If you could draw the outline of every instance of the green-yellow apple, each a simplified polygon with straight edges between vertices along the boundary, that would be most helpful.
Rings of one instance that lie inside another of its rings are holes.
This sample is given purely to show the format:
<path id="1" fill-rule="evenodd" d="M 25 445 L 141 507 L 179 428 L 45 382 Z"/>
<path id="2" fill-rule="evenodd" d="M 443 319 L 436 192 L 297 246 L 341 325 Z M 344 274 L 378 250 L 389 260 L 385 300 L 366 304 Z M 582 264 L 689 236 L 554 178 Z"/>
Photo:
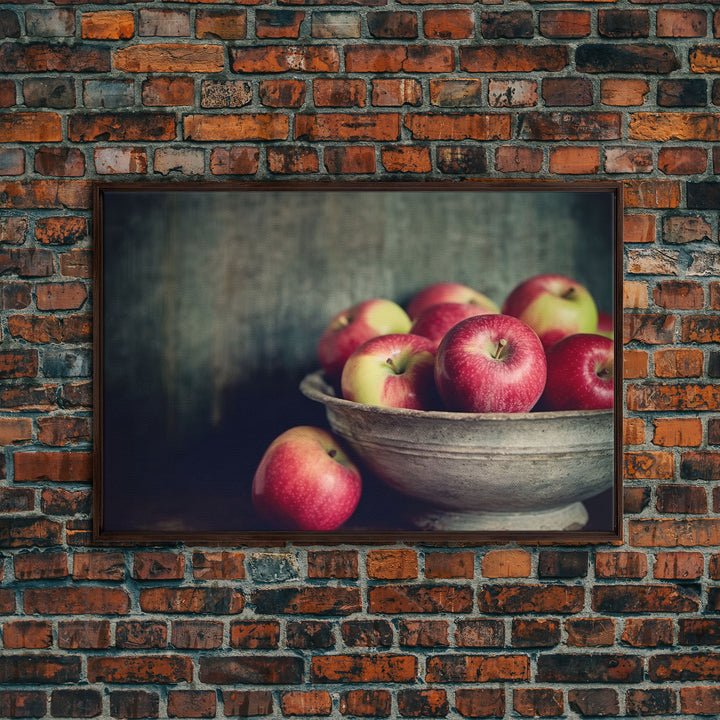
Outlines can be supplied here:
<path id="1" fill-rule="evenodd" d="M 595 333 L 581 333 L 566 337 L 547 349 L 547 377 L 546 386 L 540 401 L 540 407 L 544 410 L 574 410 L 609 409 L 613 407 L 614 393 L 613 371 L 614 367 L 614 344 L 611 339 Z"/>
<path id="2" fill-rule="evenodd" d="M 566 336 L 577 333 L 591 333 L 596 331 L 598 320 L 598 312 L 594 301 L 588 290 L 581 284 L 565 276 L 554 274 L 545 274 L 532 277 L 519 284 L 508 296 L 503 305 L 502 312 L 520 319 L 531 327 L 538 335 L 546 348 Z"/>
<path id="3" fill-rule="evenodd" d="M 368 405 L 425 410 L 436 405 L 436 393 L 434 383 L 434 344 L 427 338 L 412 334 L 391 334 L 371 339 L 362 345 L 348 358 L 341 376 L 341 386 L 343 398 Z"/>
<path id="4" fill-rule="evenodd" d="M 475 304 L 499 313 L 499 308 L 495 302 L 482 293 L 468 286 L 454 282 L 439 282 L 427 286 L 414 295 L 407 306 L 408 315 L 414 320 L 428 307 L 439 303 L 450 302 Z"/>
<path id="5" fill-rule="evenodd" d="M 362 483 L 360 472 L 348 457 L 334 436 L 324 429 L 310 426 L 296 426 L 282 433 L 268 446 L 255 472 L 252 487 L 252 502 L 258 514 L 276 527 L 282 529 L 312 531 L 328 531 L 336 529 L 348 520 L 357 506 L 361 495 Z"/>
<path id="6" fill-rule="evenodd" d="M 497 313 L 496 309 L 471 303 L 442 302 L 425 308 L 414 321 L 410 331 L 412 333 L 426 337 L 433 341 L 436 349 L 449 329 L 462 320 L 478 315 Z"/>
<path id="7" fill-rule="evenodd" d="M 411 326 L 411 321 L 406 312 L 395 302 L 381 298 L 375 298 L 358 303 L 334 316 L 320 337 L 317 349 L 319 360 L 327 379 L 332 382 L 339 380 L 345 362 L 355 349 L 371 338 L 392 333 L 408 333 Z"/>
<path id="8" fill-rule="evenodd" d="M 520 319 L 501 314 L 485 314 L 463 320 L 448 331 L 438 347 L 435 368 L 435 378 L 438 391 L 447 409 L 462 412 L 492 412 L 509 413 L 530 411 L 542 394 L 546 378 L 546 361 L 544 349 L 536 333 Z"/>

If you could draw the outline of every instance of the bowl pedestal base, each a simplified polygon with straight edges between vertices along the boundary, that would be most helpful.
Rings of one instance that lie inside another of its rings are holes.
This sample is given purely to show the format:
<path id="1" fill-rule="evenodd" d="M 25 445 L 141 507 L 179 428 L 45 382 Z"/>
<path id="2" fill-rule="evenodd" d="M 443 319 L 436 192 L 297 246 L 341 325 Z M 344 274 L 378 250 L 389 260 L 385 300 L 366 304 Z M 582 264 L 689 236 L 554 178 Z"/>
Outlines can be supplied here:
<path id="1" fill-rule="evenodd" d="M 550 531 L 569 531 L 580 530 L 587 524 L 589 517 L 586 509 L 582 502 L 576 502 L 565 506 L 541 511 L 530 511 L 522 513 L 473 511 L 465 512 L 434 508 L 424 505 L 417 504 L 409 511 L 409 519 L 417 529 L 440 531 L 493 531 L 497 532 Z"/>

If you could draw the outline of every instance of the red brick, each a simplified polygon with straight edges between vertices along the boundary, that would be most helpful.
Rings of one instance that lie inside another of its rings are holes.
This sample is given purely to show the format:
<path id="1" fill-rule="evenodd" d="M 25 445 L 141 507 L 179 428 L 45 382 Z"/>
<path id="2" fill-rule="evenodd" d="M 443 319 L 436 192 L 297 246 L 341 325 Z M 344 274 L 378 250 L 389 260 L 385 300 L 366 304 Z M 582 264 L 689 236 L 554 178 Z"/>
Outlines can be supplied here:
<path id="1" fill-rule="evenodd" d="M 647 352 L 642 350 L 625 350 L 623 354 L 624 359 L 623 366 L 624 379 L 629 379 L 647 377 L 649 368 L 649 357 Z"/>
<path id="2" fill-rule="evenodd" d="M 549 688 L 518 688 L 513 690 L 513 708 L 515 712 L 524 717 L 558 717 L 563 715 L 564 709 L 563 691 Z"/>
<path id="3" fill-rule="evenodd" d="M 250 649 L 269 649 L 278 647 L 280 632 L 280 624 L 276 621 L 259 622 L 251 621 L 244 622 L 235 622 L 231 624 L 230 631 L 230 645 L 234 647 Z"/>
<path id="4" fill-rule="evenodd" d="M 578 618 L 566 620 L 565 625 L 567 636 L 567 644 L 570 646 L 582 647 L 605 646 L 610 646 L 614 645 L 615 639 L 615 621 L 611 618 Z"/>
<path id="5" fill-rule="evenodd" d="M 229 587 L 160 587 L 141 590 L 139 599 L 140 607 L 144 612 L 173 613 L 235 614 L 240 612 L 245 604 L 242 594 Z"/>
<path id="6" fill-rule="evenodd" d="M 110 622 L 106 620 L 78 620 L 76 621 L 59 621 L 58 626 L 58 647 L 68 649 L 104 649 L 110 647 Z"/>
<path id="7" fill-rule="evenodd" d="M 0 142 L 8 143 L 25 142 L 31 143 L 54 142 L 62 140 L 62 125 L 60 116 L 56 113 L 48 112 L 17 112 L 13 113 L 0 113 Z"/>
<path id="8" fill-rule="evenodd" d="M 542 682 L 577 683 L 640 683 L 643 675 L 643 659 L 634 655 L 619 653 L 564 653 L 550 653 L 539 656 L 538 660 L 537 681 Z"/>
<path id="9" fill-rule="evenodd" d="M 366 88 L 364 80 L 358 79 L 315 78 L 313 82 L 313 94 L 315 107 L 364 107 L 366 103 Z"/>
<path id="10" fill-rule="evenodd" d="M 374 78 L 372 81 L 372 90 L 371 101 L 373 106 L 392 107 L 400 107 L 406 104 L 411 105 L 420 105 L 422 98 L 422 87 L 419 80 L 406 78 L 407 79 L 395 78 Z"/>
<path id="11" fill-rule="evenodd" d="M 88 296 L 86 286 L 80 282 L 67 282 L 65 283 L 56 283 L 38 284 L 36 287 L 36 300 L 38 309 L 42 311 L 67 310 L 79 310 L 83 305 Z"/>
<path id="12" fill-rule="evenodd" d="M 97 40 L 120 40 L 132 38 L 135 30 L 134 16 L 132 12 L 125 10 L 105 10 L 107 11 L 83 12 L 81 20 L 81 34 L 83 38 Z"/>
<path id="13" fill-rule="evenodd" d="M 9 217 L 0 217 L 0 243 L 15 245 L 20 245 L 24 243 L 26 238 L 29 224 L 27 216 L 11 216 Z"/>
<path id="14" fill-rule="evenodd" d="M 337 73 L 340 67 L 340 56 L 337 48 L 329 45 L 309 46 L 291 46 L 279 45 L 257 46 L 249 47 L 231 47 L 229 51 L 231 71 L 239 73 L 277 73 L 288 72 Z"/>
<path id="15" fill-rule="evenodd" d="M 210 73 L 221 72 L 224 68 L 223 48 L 219 45 L 179 43 L 164 43 L 160 44 L 127 45 L 113 51 L 113 60 L 115 68 L 124 72 L 145 73 L 184 72 Z"/>
<path id="16" fill-rule="evenodd" d="M 653 298 L 655 303 L 660 307 L 667 309 L 679 309 L 683 310 L 702 309 L 704 306 L 705 299 L 703 287 L 699 283 L 692 281 L 660 281 L 653 289 Z"/>
<path id="17" fill-rule="evenodd" d="M 0 591 L 0 615 L 11 615 L 17 613 L 15 592 L 8 588 L 2 588 Z"/>
<path id="18" fill-rule="evenodd" d="M 704 559 L 701 553 L 697 552 L 661 552 L 656 554 L 653 574 L 656 579 L 677 580 L 683 580 L 696 579 L 702 576 L 704 565 Z"/>
<path id="19" fill-rule="evenodd" d="M 19 654 L 7 654 L 0 656 L 0 682 L 15 685 L 22 684 L 75 683 L 80 682 L 81 658 L 77 656 L 17 653 Z"/>
<path id="20" fill-rule="evenodd" d="M 472 607 L 472 589 L 468 587 L 444 585 L 425 586 L 421 585 L 389 585 L 368 588 L 368 611 L 372 613 L 436 613 L 440 612 L 461 613 L 468 613 Z"/>
<path id="21" fill-rule="evenodd" d="M 10 80 L 0 80 L 0 107 L 13 107 L 16 103 L 16 89 L 14 81 Z"/>
<path id="22" fill-rule="evenodd" d="M 698 446 L 702 443 L 703 433 L 703 427 L 700 418 L 659 418 L 653 421 L 654 430 L 652 444 L 666 447 L 681 446 Z"/>
<path id="23" fill-rule="evenodd" d="M 703 173 L 707 170 L 708 154 L 706 148 L 684 147 L 661 147 L 658 154 L 658 169 L 662 172 L 669 175 L 687 175 Z"/>
<path id="24" fill-rule="evenodd" d="M 626 451 L 624 454 L 624 469 L 625 477 L 631 479 L 672 479 L 674 476 L 674 456 L 671 452 L 651 451 Z"/>
<path id="25" fill-rule="evenodd" d="M 191 658 L 177 655 L 118 655 L 116 656 L 93 656 L 87 658 L 87 674 L 89 683 L 115 683 L 174 684 L 185 681 L 193 681 L 193 664 Z"/>
<path id="26" fill-rule="evenodd" d="M 72 587 L 40 588 L 23 590 L 25 613 L 30 614 L 63 614 L 107 614 L 116 615 L 128 614 L 130 607 L 130 599 L 126 591 L 120 588 L 86 587 Z"/>
<path id="27" fill-rule="evenodd" d="M 192 559 L 193 571 L 193 576 L 196 580 L 235 579 L 245 579 L 245 570 L 244 565 L 245 553 L 236 551 L 199 551 L 193 553 Z"/>
<path id="28" fill-rule="evenodd" d="M 245 10 L 232 9 L 228 10 L 197 10 L 195 25 L 195 37 L 203 39 L 216 39 L 229 40 L 245 38 L 247 33 L 247 14 Z"/>
<path id="29" fill-rule="evenodd" d="M 593 104 L 593 92 L 592 83 L 586 78 L 546 78 L 542 85 L 542 96 L 547 107 L 560 106 L 588 106 Z"/>
<path id="30" fill-rule="evenodd" d="M 475 552 L 471 551 L 455 551 L 453 552 L 427 552 L 425 555 L 425 577 L 429 579 L 472 579 L 474 575 Z"/>
<path id="31" fill-rule="evenodd" d="M 312 690 L 308 691 L 291 691 L 283 692 L 280 697 L 280 704 L 283 715 L 300 716 L 314 715 L 324 716 L 329 715 L 332 711 L 332 697 L 329 692 L 322 690 Z"/>
<path id="32" fill-rule="evenodd" d="M 201 657 L 199 663 L 199 678 L 201 682 L 216 684 L 278 684 L 283 685 L 300 683 L 303 675 L 303 660 L 298 657 L 272 655 L 272 657 L 258 656 L 211 656 Z"/>
<path id="33" fill-rule="evenodd" d="M 430 688 L 426 689 L 407 689 L 399 690 L 397 694 L 398 707 L 401 717 L 445 717 L 449 710 L 449 705 L 446 691 L 442 689 Z"/>
<path id="34" fill-rule="evenodd" d="M 365 717 L 389 717 L 391 710 L 391 703 L 392 701 L 390 692 L 386 690 L 379 690 L 370 689 L 366 690 L 350 690 L 342 693 L 340 699 L 340 712 L 346 715 Z"/>
<path id="35" fill-rule="evenodd" d="M 34 349 L 16 350 L 0 351 L 0 378 L 7 379 L 29 377 L 36 377 L 38 374 L 38 352 Z"/>
<path id="36" fill-rule="evenodd" d="M 295 140 L 318 141 L 331 140 L 342 141 L 392 141 L 400 138 L 400 120 L 399 115 L 392 113 L 365 113 L 361 114 L 343 113 L 323 113 L 314 115 L 300 114 L 295 117 Z"/>
<path id="37" fill-rule="evenodd" d="M 413 138 L 421 140 L 464 140 L 469 139 L 480 140 L 509 139 L 511 132 L 510 117 L 506 115 L 469 113 L 448 115 L 435 113 L 410 113 L 405 116 L 404 124 L 412 134 Z"/>
<path id="38" fill-rule="evenodd" d="M 490 79 L 488 82 L 488 102 L 491 107 L 527 107 L 537 105 L 538 99 L 537 82 L 533 80 L 510 80 Z"/>
<path id="39" fill-rule="evenodd" d="M 20 482 L 90 482 L 92 477 L 91 454 L 84 452 L 18 452 L 14 454 L 15 470 L 15 481 Z"/>
<path id="40" fill-rule="evenodd" d="M 259 589 L 252 592 L 252 600 L 256 613 L 274 615 L 281 614 L 348 615 L 359 611 L 361 607 L 361 600 L 358 588 L 351 588 L 327 586 L 309 586 L 305 587 L 290 587 Z"/>
<path id="41" fill-rule="evenodd" d="M 325 621 L 317 621 L 305 620 L 303 621 L 289 621 L 286 625 L 286 644 L 288 648 L 305 649 L 326 649 L 334 647 L 336 643 L 335 633 L 330 623 Z"/>
<path id="42" fill-rule="evenodd" d="M 42 175 L 56 177 L 82 177 L 85 173 L 85 156 L 78 148 L 54 148 L 46 147 L 37 149 L 35 153 L 34 166 L 35 171 Z"/>
<path id="43" fill-rule="evenodd" d="M 517 614 L 522 613 L 572 613 L 581 611 L 584 601 L 584 588 L 577 586 L 529 584 L 514 584 L 488 585 L 480 587 L 478 593 L 478 606 L 480 611 L 484 613 Z"/>
<path id="44" fill-rule="evenodd" d="M 482 104 L 482 82 L 477 79 L 433 79 L 429 81 L 430 97 L 430 102 L 434 105 L 442 107 L 463 107 L 478 106 Z"/>
<path id="45" fill-rule="evenodd" d="M 671 349 L 657 351 L 653 354 L 653 358 L 655 373 L 656 377 L 669 378 L 698 377 L 702 375 L 703 371 L 704 358 L 701 350 L 697 349 Z"/>
<path id="46" fill-rule="evenodd" d="M 628 524 L 628 540 L 630 544 L 639 547 L 677 547 L 712 546 L 720 544 L 720 521 L 714 518 L 653 519 L 630 520 Z"/>
<path id="47" fill-rule="evenodd" d="M 16 443 L 22 443 L 32 438 L 32 421 L 28 418 L 0 418 L 0 446 L 7 446 Z"/>
<path id="48" fill-rule="evenodd" d="M 530 680 L 530 661 L 528 656 L 519 654 L 501 655 L 480 655 L 447 654 L 428 657 L 426 663 L 426 682 L 432 683 L 491 682 L 522 680 Z"/>
<path id="49" fill-rule="evenodd" d="M 495 158 L 495 165 L 497 170 L 504 173 L 515 172 L 539 172 L 542 167 L 543 161 L 543 152 L 541 149 L 522 146 L 515 147 L 511 146 L 505 146 L 497 148 Z"/>
<path id="50" fill-rule="evenodd" d="M 52 623 L 46 621 L 24 620 L 16 620 L 5 623 L 3 627 L 3 644 L 5 648 L 12 649 L 24 648 L 31 649 L 50 648 L 53 643 Z"/>
<path id="51" fill-rule="evenodd" d="M 369 34 L 374 38 L 391 39 L 413 39 L 418 37 L 418 25 L 417 16 L 414 12 L 406 11 L 396 11 L 392 12 L 384 11 L 369 11 L 366 16 Z"/>
<path id="52" fill-rule="evenodd" d="M 281 140 L 288 138 L 289 120 L 285 115 L 269 113 L 249 114 L 240 115 L 204 115 L 192 114 L 185 116 L 183 121 L 184 135 L 186 140 L 207 141 Z"/>
<path id="53" fill-rule="evenodd" d="M 271 10 L 257 10 L 255 14 L 255 22 L 256 36 L 259 38 L 298 38 L 300 33 L 300 27 L 305 17 L 305 13 L 301 11 L 295 11 L 283 10 L 279 11 Z"/>
<path id="54" fill-rule="evenodd" d="M 513 648 L 544 648 L 559 645 L 561 638 L 561 629 L 559 621 L 555 619 L 545 618 L 541 619 L 512 619 L 511 642 Z"/>
<path id="55" fill-rule="evenodd" d="M 472 73 L 503 72 L 560 71 L 569 63 L 568 49 L 561 45 L 523 45 L 514 43 L 500 45 L 490 44 L 482 46 L 460 47 L 460 69 Z"/>
<path id="56" fill-rule="evenodd" d="M 624 551 L 610 552 L 605 551 L 596 553 L 595 562 L 595 572 L 597 577 L 605 579 L 620 579 L 624 578 L 633 579 L 642 579 L 647 573 L 647 559 L 644 553 Z"/>
<path id="57" fill-rule="evenodd" d="M 527 551 L 519 549 L 511 549 L 509 550 L 492 550 L 488 552 L 482 557 L 481 566 L 481 570 L 483 577 L 492 578 L 515 577 L 527 577 L 530 575 L 532 559 L 530 554 Z"/>
<path id="58" fill-rule="evenodd" d="M 459 647 L 503 647 L 505 638 L 504 625 L 502 621 L 494 619 L 459 619 L 456 621 L 455 644 Z"/>
<path id="59" fill-rule="evenodd" d="M 67 245 L 76 243 L 85 239 L 88 234 L 88 224 L 86 218 L 78 216 L 52 216 L 37 219 L 35 226 L 35 237 L 41 244 L 60 245 Z"/>
<path id="60" fill-rule="evenodd" d="M 611 112 L 573 111 L 534 112 L 534 111 L 522 113 L 519 118 L 520 124 L 518 135 L 519 139 L 527 140 L 558 141 L 568 140 L 575 141 L 592 141 L 618 139 L 622 136 L 620 113 Z M 626 207 L 634 207 L 629 202 Z"/>
<path id="61" fill-rule="evenodd" d="M 599 148 L 595 147 L 576 147 L 570 148 L 560 147 L 550 148 L 549 168 L 550 172 L 556 174 L 593 174 L 598 172 L 600 164 Z"/>
<path id="62" fill-rule="evenodd" d="M 289 107 L 296 108 L 301 106 L 305 100 L 306 90 L 306 85 L 304 81 L 290 79 L 261 80 L 258 87 L 258 92 L 260 101 L 264 106 L 271 107 Z"/>
<path id="63" fill-rule="evenodd" d="M 471 38 L 474 32 L 475 24 L 473 11 L 464 10 L 426 10 L 422 12 L 423 24 L 424 36 L 431 39 L 458 39 Z"/>
<path id="64" fill-rule="evenodd" d="M 375 156 L 375 148 L 371 146 L 364 146 L 353 145 L 347 146 L 326 147 L 324 151 L 324 165 L 330 174 L 365 174 L 375 172 L 376 167 Z"/>
<path id="65" fill-rule="evenodd" d="M 259 149 L 255 147 L 234 147 L 230 148 L 216 148 L 211 152 L 210 161 L 210 169 L 213 175 L 249 175 L 254 174 L 258 171 L 259 163 Z"/>
<path id="66" fill-rule="evenodd" d="M 45 716 L 47 709 L 47 700 L 45 691 L 34 691 L 12 689 L 8 690 L 0 690 L 0 716 L 5 717 L 40 717 Z"/>
<path id="67" fill-rule="evenodd" d="M 357 579 L 359 575 L 357 550 L 332 550 L 314 551 L 310 550 L 308 554 L 308 578 L 316 578 Z"/>
<path id="68" fill-rule="evenodd" d="M 621 639 L 623 643 L 635 647 L 667 647 L 673 645 L 673 620 L 664 618 L 645 618 L 639 619 L 631 618 L 626 620 Z"/>
<path id="69" fill-rule="evenodd" d="M 382 161 L 383 167 L 390 173 L 410 172 L 423 173 L 430 172 L 432 165 L 429 148 L 403 145 L 382 147 Z"/>
<path id="70" fill-rule="evenodd" d="M 603 152 L 605 170 L 609 173 L 648 173 L 653 171 L 653 154 L 649 149 L 628 147 L 614 147 L 612 148 L 606 148 Z M 632 241 L 624 237 L 624 242 L 630 242 Z"/>
<path id="71" fill-rule="evenodd" d="M 76 277 L 87 278 L 92 277 L 92 267 L 91 254 L 89 250 L 79 249 L 74 249 L 60 254 L 60 272 L 63 277 Z"/>
<path id="72" fill-rule="evenodd" d="M 386 683 L 390 682 L 411 683 L 417 679 L 418 662 L 416 657 L 407 655 L 389 654 L 365 655 L 360 654 L 344 655 L 324 655 L 312 657 L 310 663 L 310 680 L 314 683 Z"/>
<path id="73" fill-rule="evenodd" d="M 358 45 L 356 46 L 347 46 L 345 50 L 345 63 L 347 72 L 360 73 L 379 73 L 416 72 L 430 73 L 439 72 L 451 72 L 454 68 L 453 48 L 440 46 L 394 45 Z"/>
<path id="74" fill-rule="evenodd" d="M 669 688 L 652 688 L 648 689 L 631 689 L 627 691 L 626 698 L 626 706 L 628 714 L 633 716 L 644 715 L 662 715 L 674 713 L 677 704 L 676 697 L 676 690 Z"/>
<path id="75" fill-rule="evenodd" d="M 142 103 L 146 106 L 189 106 L 194 104 L 194 80 L 189 77 L 174 77 L 162 76 L 148 78 L 142 82 Z"/>
<path id="76" fill-rule="evenodd" d="M 714 686 L 699 686 L 697 687 L 681 687 L 679 691 L 680 695 L 680 711 L 685 714 L 690 715 L 715 715 L 720 714 L 720 687 Z"/>
<path id="77" fill-rule="evenodd" d="M 21 513 L 34 510 L 35 504 L 35 495 L 34 490 L 27 488 L 0 488 L 0 512 L 4 514 L 15 513 Z M 0 578 L 2 577 L 2 573 L 0 573 Z"/>
<path id="78" fill-rule="evenodd" d="M 400 619 L 399 624 L 399 645 L 406 647 L 428 647 L 449 646 L 448 631 L 448 621 L 444 620 L 422 620 Z"/>
<path id="79" fill-rule="evenodd" d="M 125 649 L 158 648 L 163 648 L 167 646 L 167 627 L 164 622 L 154 621 L 121 621 L 116 624 L 115 643 L 116 647 Z"/>
<path id="80" fill-rule="evenodd" d="M 663 8 L 658 10 L 656 22 L 657 22 L 657 37 L 704 37 L 707 32 L 707 13 L 703 10 L 684 10 Z"/>
<path id="81" fill-rule="evenodd" d="M 38 441 L 45 445 L 59 447 L 76 444 L 90 440 L 90 419 L 83 417 L 55 416 L 38 418 Z"/>
<path id="82" fill-rule="evenodd" d="M 18 581 L 45 579 L 56 579 L 68 577 L 67 553 L 59 551 L 41 552 L 30 551 L 14 556 L 14 574 Z"/>
<path id="83" fill-rule="evenodd" d="M 501 718 L 505 717 L 505 690 L 501 688 L 476 688 L 471 689 L 457 689 L 455 695 L 455 706 L 457 710 L 463 717 L 480 718 L 492 717 Z"/>
<path id="84" fill-rule="evenodd" d="M 543 36 L 551 38 L 578 38 L 590 36 L 591 31 L 591 15 L 589 11 L 583 10 L 540 10 L 539 15 L 539 30 Z"/>
<path id="85" fill-rule="evenodd" d="M 181 649 L 217 649 L 223 644 L 223 623 L 213 621 L 173 621 L 171 628 L 171 643 L 173 647 Z"/>
<path id="86" fill-rule="evenodd" d="M 134 112 L 132 113 L 97 113 L 91 114 L 79 113 L 68 117 L 68 139 L 73 142 L 90 142 L 100 140 L 107 142 L 119 142 L 143 140 L 152 141 L 176 140 L 176 118 L 174 114 L 158 112 Z"/>
<path id="87" fill-rule="evenodd" d="M 705 488 L 700 486 L 664 485 L 659 485 L 656 492 L 657 498 L 656 508 L 661 512 L 670 513 L 695 514 L 701 515 L 707 513 L 708 508 Z M 687 473 L 681 466 L 681 477 L 686 477 Z M 681 453 L 681 459 L 685 458 L 689 453 Z M 698 453 L 690 453 L 693 455 Z"/>
<path id="88" fill-rule="evenodd" d="M 273 711 L 273 697 L 271 691 L 259 690 L 241 690 L 237 691 L 223 691 L 222 694 L 224 709 L 227 716 L 232 716 L 239 715 L 243 717 L 261 715 L 270 715 Z"/>
<path id="89" fill-rule="evenodd" d="M 16 181 L 0 182 L 0 207 L 7 209 L 24 209 L 28 208 L 47 209 L 88 209 L 91 203 L 90 182 L 83 180 L 34 180 L 30 181 Z"/>
<path id="90" fill-rule="evenodd" d="M 159 694 L 140 690 L 136 691 L 123 690 L 123 691 L 109 691 L 110 712 L 113 718 L 129 718 L 133 719 L 148 718 L 155 718 L 159 717 Z"/>
<path id="91" fill-rule="evenodd" d="M 168 717 L 193 718 L 214 718 L 216 715 L 216 693 L 213 691 L 195 690 L 170 690 L 168 693 Z"/>
<path id="92" fill-rule="evenodd" d="M 625 107 L 640 106 L 644 103 L 650 89 L 650 85 L 647 80 L 637 79 L 603 78 L 601 81 L 601 100 L 604 105 Z"/>

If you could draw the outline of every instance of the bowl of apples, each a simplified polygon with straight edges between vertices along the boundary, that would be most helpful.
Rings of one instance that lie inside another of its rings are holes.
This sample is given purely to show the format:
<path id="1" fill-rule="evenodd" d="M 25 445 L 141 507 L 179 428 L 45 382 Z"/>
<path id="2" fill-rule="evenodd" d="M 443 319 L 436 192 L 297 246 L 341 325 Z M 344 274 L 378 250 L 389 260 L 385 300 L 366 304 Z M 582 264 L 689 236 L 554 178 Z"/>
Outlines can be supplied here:
<path id="1" fill-rule="evenodd" d="M 422 530 L 457 531 L 549 531 L 582 529 L 588 522 L 587 502 L 614 486 L 614 340 L 598 332 L 598 313 L 590 294 L 577 282 L 558 276 L 540 276 L 515 289 L 500 308 L 483 296 L 470 302 L 435 296 L 426 288 L 427 307 L 408 306 L 414 316 L 399 324 L 396 308 L 386 315 L 379 300 L 347 313 L 344 321 L 331 323 L 319 346 L 322 369 L 305 376 L 299 388 L 307 398 L 323 404 L 331 431 L 346 446 L 362 468 L 409 499 L 411 525 Z M 475 315 L 466 308 L 442 308 L 443 325 L 420 319 L 431 307 L 449 303 L 477 306 Z M 393 321 L 374 334 L 368 326 L 378 325 L 377 316 L 392 317 Z M 559 304 L 551 322 L 545 321 L 555 298 Z M 540 322 L 533 315 L 533 306 L 541 303 Z M 333 344 L 332 334 L 345 336 Z M 376 314 L 369 320 L 368 307 Z"/>

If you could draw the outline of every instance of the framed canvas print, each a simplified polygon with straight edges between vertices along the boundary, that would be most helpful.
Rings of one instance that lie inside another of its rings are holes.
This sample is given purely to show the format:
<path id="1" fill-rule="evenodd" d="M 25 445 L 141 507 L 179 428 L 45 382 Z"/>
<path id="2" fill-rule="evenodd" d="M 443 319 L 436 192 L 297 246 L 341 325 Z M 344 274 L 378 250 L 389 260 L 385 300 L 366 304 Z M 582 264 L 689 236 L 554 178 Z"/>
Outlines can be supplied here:
<path id="1" fill-rule="evenodd" d="M 621 185 L 610 182 L 487 181 L 406 183 L 98 183 L 94 189 L 95 334 L 94 395 L 94 534 L 96 542 L 187 542 L 210 543 L 393 541 L 437 542 L 555 541 L 561 543 L 620 541 L 622 530 L 621 493 Z"/>

